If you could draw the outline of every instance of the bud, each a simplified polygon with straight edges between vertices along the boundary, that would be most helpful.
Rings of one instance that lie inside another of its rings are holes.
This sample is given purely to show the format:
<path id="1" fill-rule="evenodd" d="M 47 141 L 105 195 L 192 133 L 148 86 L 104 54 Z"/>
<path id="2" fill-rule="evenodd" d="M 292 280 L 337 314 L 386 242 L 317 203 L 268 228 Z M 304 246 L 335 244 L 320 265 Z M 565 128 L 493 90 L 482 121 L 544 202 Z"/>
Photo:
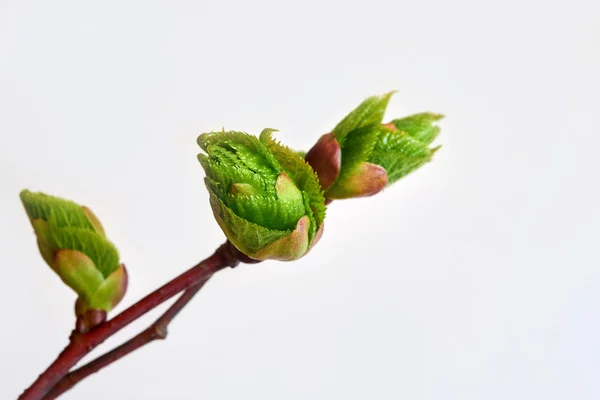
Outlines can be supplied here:
<path id="1" fill-rule="evenodd" d="M 90 209 L 67 200 L 41 193 L 33 193 L 27 190 L 22 190 L 20 197 L 36 234 L 39 250 L 44 260 L 59 276 L 63 281 L 79 295 L 76 305 L 76 314 L 80 317 L 95 313 L 100 315 L 111 310 L 124 296 L 127 285 L 127 275 L 124 265 L 120 264 L 118 252 L 112 243 L 107 239 L 102 225 Z"/>
<path id="2" fill-rule="evenodd" d="M 274 259 L 288 261 L 300 258 L 318 241 L 322 232 L 325 213 L 324 197 L 315 172 L 297 153 L 273 140 L 271 134 L 276 130 L 266 129 L 260 134 L 260 139 L 246 133 L 230 131 L 204 133 L 198 137 L 198 144 L 206 154 L 199 154 L 198 158 L 206 174 L 205 182 L 210 195 L 210 202 L 215 218 L 230 242 L 243 253 L 256 260 Z"/>
<path id="3" fill-rule="evenodd" d="M 367 99 L 340 122 L 333 131 L 322 136 L 317 143 L 306 155 L 305 159 L 316 171 L 327 198 L 333 200 L 374 195 L 389 185 L 431 160 L 432 156 L 439 147 L 429 149 L 429 145 L 437 136 L 440 128 L 433 124 L 443 117 L 439 114 L 425 113 L 417 114 L 401 119 L 396 119 L 387 124 L 382 124 L 383 116 L 393 91 L 383 96 L 374 96 Z"/>

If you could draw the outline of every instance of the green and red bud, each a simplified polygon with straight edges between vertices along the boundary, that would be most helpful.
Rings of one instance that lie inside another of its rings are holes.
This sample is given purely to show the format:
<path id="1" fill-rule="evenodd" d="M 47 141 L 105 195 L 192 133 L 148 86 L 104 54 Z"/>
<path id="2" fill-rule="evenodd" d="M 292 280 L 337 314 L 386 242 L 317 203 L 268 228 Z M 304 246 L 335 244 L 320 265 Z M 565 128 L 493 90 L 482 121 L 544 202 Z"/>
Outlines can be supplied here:
<path id="1" fill-rule="evenodd" d="M 320 137 L 318 141 L 306 154 L 304 158 L 317 173 L 321 187 L 326 191 L 332 186 L 339 177 L 341 166 L 342 152 L 339 143 L 336 139 L 334 134 L 331 132 Z"/>
<path id="2" fill-rule="evenodd" d="M 107 239 L 101 223 L 91 210 L 67 200 L 41 193 L 33 193 L 24 189 L 20 194 L 21 199 L 36 234 L 39 250 L 46 263 L 55 271 L 65 284 L 74 290 L 79 295 L 76 305 L 76 315 L 82 319 L 86 314 L 104 315 L 117 305 L 124 296 L 127 286 L 127 273 L 124 265 L 119 263 L 119 255 L 113 244 Z"/>
<path id="3" fill-rule="evenodd" d="M 429 145 L 437 136 L 440 128 L 433 124 L 443 117 L 439 114 L 427 113 L 416 114 L 402 119 L 396 119 L 386 124 L 382 123 L 384 113 L 393 91 L 383 96 L 374 96 L 367 99 L 340 122 L 333 131 L 322 136 L 304 158 L 315 169 L 328 200 L 370 196 L 379 192 L 394 182 L 428 162 L 438 147 L 429 149 Z"/>
<path id="4" fill-rule="evenodd" d="M 271 136 L 273 130 L 265 129 L 258 138 L 242 132 L 212 132 L 199 135 L 198 144 L 206 154 L 199 154 L 198 158 L 206 174 L 205 182 L 210 194 L 210 203 L 216 220 L 230 242 L 243 253 L 256 260 L 274 259 L 284 261 L 294 260 L 304 256 L 318 240 L 322 232 L 325 213 L 324 196 L 315 173 L 299 154 L 273 140 Z"/>

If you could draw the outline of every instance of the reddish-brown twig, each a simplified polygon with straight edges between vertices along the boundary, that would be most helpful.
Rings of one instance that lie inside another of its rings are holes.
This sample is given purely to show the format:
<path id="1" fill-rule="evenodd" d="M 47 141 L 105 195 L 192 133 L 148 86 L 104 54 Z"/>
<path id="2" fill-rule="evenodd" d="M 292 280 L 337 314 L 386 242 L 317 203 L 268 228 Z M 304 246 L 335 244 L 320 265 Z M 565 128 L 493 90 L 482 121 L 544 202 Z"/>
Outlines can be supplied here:
<path id="1" fill-rule="evenodd" d="M 62 378 L 66 376 L 70 369 L 88 353 L 111 336 L 129 324 L 175 295 L 180 292 L 191 288 L 204 282 L 216 272 L 228 266 L 234 266 L 241 261 L 251 261 L 227 241 L 217 249 L 214 254 L 145 297 L 112 319 L 100 325 L 86 333 L 72 332 L 69 343 L 56 359 L 19 398 L 19 400 L 39 400 L 44 398 Z M 180 304 L 176 307 L 182 307 L 186 304 Z M 181 310 L 176 308 L 174 314 Z"/>
<path id="2" fill-rule="evenodd" d="M 156 340 L 161 340 L 166 339 L 168 330 L 168 325 L 196 294 L 204 285 L 209 280 L 208 279 L 195 286 L 185 291 L 167 311 L 162 315 L 150 326 L 126 342 L 85 365 L 69 373 L 61 379 L 58 383 L 42 400 L 52 400 L 69 390 L 78 383 L 84 379 L 132 352 Z"/>

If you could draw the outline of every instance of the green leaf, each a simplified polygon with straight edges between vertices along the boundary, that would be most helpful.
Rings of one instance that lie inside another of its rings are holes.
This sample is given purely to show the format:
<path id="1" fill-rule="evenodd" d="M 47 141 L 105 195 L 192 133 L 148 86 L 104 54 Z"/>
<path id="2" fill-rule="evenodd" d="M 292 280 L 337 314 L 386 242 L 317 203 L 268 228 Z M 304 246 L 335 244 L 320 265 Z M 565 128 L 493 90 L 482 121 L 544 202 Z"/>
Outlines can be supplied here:
<path id="1" fill-rule="evenodd" d="M 236 247 L 249 256 L 283 260 L 291 260 L 298 256 L 297 251 L 305 252 L 323 221 L 325 212 L 324 197 L 315 172 L 297 153 L 274 141 L 271 136 L 275 129 L 264 129 L 259 139 L 242 132 L 214 132 L 200 135 L 198 142 L 206 154 L 199 154 L 198 158 L 206 173 L 205 182 L 210 194 L 211 205 L 215 218 L 227 237 Z M 281 250 L 286 244 L 293 243 L 294 249 Z M 282 250 L 282 254 L 272 253 Z"/>
<path id="2" fill-rule="evenodd" d="M 333 130 L 333 132 L 341 147 L 344 147 L 344 143 L 347 136 L 351 131 L 370 125 L 379 125 L 382 121 L 388 104 L 391 97 L 395 92 L 393 91 L 380 96 L 373 96 L 366 99 L 340 122 Z"/>
<path id="3" fill-rule="evenodd" d="M 61 250 L 56 253 L 53 264 L 54 269 L 63 281 L 85 300 L 89 300 L 90 296 L 104 283 L 104 278 L 99 270 L 95 267 L 95 263 L 91 259 L 81 252 L 73 250 Z"/>
<path id="4" fill-rule="evenodd" d="M 41 219 L 47 221 L 52 217 L 54 225 L 58 227 L 72 227 L 88 229 L 97 231 L 89 220 L 85 212 L 81 206 L 71 201 L 42 193 L 34 193 L 24 189 L 19 195 L 30 220 Z"/>
<path id="5" fill-rule="evenodd" d="M 108 276 L 119 267 L 119 255 L 114 245 L 101 235 L 92 231 L 79 228 L 56 228 L 50 223 L 50 232 L 53 240 L 59 249 L 67 249 L 80 251 L 92 260 L 104 277 Z"/>
<path id="6" fill-rule="evenodd" d="M 54 254 L 57 249 L 57 246 L 53 239 L 47 222 L 41 219 L 35 219 L 31 221 L 37 240 L 38 247 L 43 258 L 49 266 L 53 268 L 53 260 Z"/>
<path id="7" fill-rule="evenodd" d="M 108 312 L 121 301 L 125 294 L 127 286 L 127 274 L 124 266 L 120 266 L 120 267 L 104 280 L 104 281 L 90 297 L 86 305 L 88 309 L 101 309 Z"/>
<path id="8" fill-rule="evenodd" d="M 388 175 L 388 185 L 393 183 L 423 165 L 431 159 L 433 152 L 427 145 L 414 138 L 405 132 L 396 130 L 395 131 L 385 130 L 378 140 L 368 161 L 381 166 L 385 169 Z"/>
<path id="9" fill-rule="evenodd" d="M 425 112 L 394 120 L 392 122 L 398 130 L 406 132 L 415 139 L 427 145 L 433 142 L 440 132 L 440 128 L 433 123 L 443 118 L 443 115 L 433 113 Z"/>
<path id="10" fill-rule="evenodd" d="M 82 209 L 89 221 L 92 225 L 96 231 L 98 233 L 105 237 L 106 237 L 106 235 L 103 227 L 101 223 L 94 213 L 87 207 L 82 205 Z"/>
<path id="11" fill-rule="evenodd" d="M 277 161 L 264 145 L 255 137 L 243 132 L 227 131 L 225 132 L 212 132 L 199 135 L 198 142 L 208 155 L 199 154 L 198 158 L 205 171 L 207 177 L 214 183 L 213 189 L 223 200 L 230 191 L 231 185 L 242 183 L 251 185 L 260 195 L 275 197 L 274 182 L 282 171 Z M 229 207 L 233 205 L 228 202 Z"/>
<path id="12" fill-rule="evenodd" d="M 257 138 L 244 132 L 230 131 L 224 131 L 222 132 L 211 132 L 202 134 L 198 138 L 198 143 L 203 150 L 211 157 L 215 158 L 219 163 L 231 167 L 239 168 L 242 164 L 247 168 L 257 172 L 271 173 L 274 169 L 277 176 L 277 162 L 272 155 L 260 142 Z"/>
<path id="13" fill-rule="evenodd" d="M 257 195 L 275 196 L 275 192 L 274 183 L 278 174 L 282 169 L 278 166 L 266 171 L 264 169 L 260 174 L 255 170 L 247 168 L 240 162 L 238 166 L 233 166 L 222 163 L 219 159 L 212 156 L 207 156 L 199 153 L 198 158 L 206 173 L 206 177 L 216 184 L 214 189 L 222 198 L 231 191 L 232 184 L 246 184 L 252 186 Z"/>
<path id="14" fill-rule="evenodd" d="M 228 193 L 222 201 L 236 214 L 246 220 L 270 229 L 281 230 L 291 230 L 296 226 L 297 222 L 305 213 L 304 207 L 300 197 L 300 201 L 289 201 L 275 197 L 255 196 L 236 196 Z"/>
<path id="15" fill-rule="evenodd" d="M 309 241 L 312 242 L 318 229 L 324 221 L 326 209 L 325 204 L 325 198 L 317 176 L 311 166 L 294 151 L 276 141 L 272 137 L 273 129 L 264 129 L 260 135 L 260 141 L 266 145 L 283 169 L 296 185 L 303 193 L 306 205 L 306 211 L 311 221 L 309 229 Z"/>
<path id="16" fill-rule="evenodd" d="M 353 174 L 358 166 L 363 162 L 368 161 L 370 156 L 374 149 L 379 137 L 385 129 L 378 125 L 368 125 L 353 131 L 346 137 L 346 141 L 342 151 L 342 160 L 340 174 L 337 181 L 333 186 L 336 186 L 336 183 L 342 184 L 349 176 Z"/>
<path id="17" fill-rule="evenodd" d="M 246 220 L 238 216 L 221 201 L 213 192 L 209 190 L 210 198 L 210 202 L 215 218 L 229 240 L 242 252 L 251 257 L 270 244 L 290 234 L 292 230 L 277 230 L 269 229 Z"/>
<path id="18" fill-rule="evenodd" d="M 237 197 L 246 196 L 256 196 L 261 193 L 252 185 L 247 183 L 231 183 L 229 190 L 229 194 L 233 196 L 239 196 Z"/>

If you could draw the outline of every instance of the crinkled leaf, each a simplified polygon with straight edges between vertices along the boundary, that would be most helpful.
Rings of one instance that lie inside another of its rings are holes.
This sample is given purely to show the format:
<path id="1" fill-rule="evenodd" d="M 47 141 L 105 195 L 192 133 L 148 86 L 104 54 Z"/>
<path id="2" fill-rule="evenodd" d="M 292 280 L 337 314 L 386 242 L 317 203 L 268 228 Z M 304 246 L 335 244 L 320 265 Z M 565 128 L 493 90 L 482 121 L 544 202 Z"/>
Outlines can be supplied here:
<path id="1" fill-rule="evenodd" d="M 433 152 L 427 145 L 410 136 L 407 132 L 397 131 L 385 130 L 379 139 L 369 158 L 369 162 L 384 167 L 388 175 L 389 184 L 393 183 L 399 179 L 413 171 L 430 160 Z"/>
<path id="2" fill-rule="evenodd" d="M 342 159 L 340 175 L 337 181 L 342 181 L 352 174 L 355 169 L 363 162 L 368 160 L 377 142 L 379 137 L 385 129 L 379 125 L 369 125 L 353 131 L 347 136 L 345 145 L 342 150 Z"/>
<path id="3" fill-rule="evenodd" d="M 275 193 L 274 183 L 281 171 L 280 167 L 277 161 L 264 145 L 255 137 L 242 132 L 226 131 L 205 133 L 199 136 L 198 141 L 202 149 L 206 151 L 207 155 L 199 154 L 198 157 L 207 177 L 219 185 L 212 189 L 222 198 L 229 193 L 232 184 L 242 183 L 251 185 L 259 194 L 274 197 Z"/>
<path id="4" fill-rule="evenodd" d="M 283 169 L 297 186 L 303 193 L 306 204 L 306 211 L 311 221 L 311 225 L 309 228 L 309 239 L 311 243 L 318 229 L 324 221 L 326 208 L 324 195 L 316 174 L 310 165 L 299 156 L 296 152 L 274 140 L 271 133 L 276 130 L 266 129 L 260 133 L 260 141 L 265 144 L 277 160 Z"/>
<path id="5" fill-rule="evenodd" d="M 242 183 L 250 185 L 260 194 L 270 196 L 275 196 L 275 192 L 274 183 L 278 174 L 281 170 L 279 167 L 260 173 L 242 166 L 240 161 L 238 166 L 225 165 L 216 158 L 199 153 L 198 157 L 202 166 L 205 170 L 206 176 L 212 181 L 220 185 L 215 189 L 221 198 L 230 192 L 231 185 Z"/>
<path id="6" fill-rule="evenodd" d="M 229 188 L 228 194 L 234 196 L 256 196 L 261 193 L 252 185 L 247 183 L 232 183 Z"/>
<path id="7" fill-rule="evenodd" d="M 68 249 L 80 251 L 90 258 L 104 277 L 108 276 L 119 267 L 119 256 L 117 251 L 113 244 L 101 235 L 92 231 L 79 228 L 54 228 L 51 222 L 49 225 L 52 238 L 59 249 Z"/>
<path id="8" fill-rule="evenodd" d="M 373 96 L 366 99 L 340 122 L 333 130 L 334 135 L 342 147 L 344 147 L 347 135 L 352 131 L 368 125 L 378 125 L 382 122 L 386 108 L 391 97 L 395 92 L 392 91 L 381 96 Z"/>
<path id="9" fill-rule="evenodd" d="M 207 188 L 220 198 L 229 208 L 241 217 L 249 221 L 266 227 L 270 229 L 281 229 L 285 230 L 294 228 L 298 220 L 305 212 L 302 202 L 292 201 L 277 198 L 276 194 L 270 195 L 259 194 L 245 195 L 231 193 L 231 189 L 234 185 L 224 184 L 206 177 L 205 181 Z"/>
<path id="10" fill-rule="evenodd" d="M 234 213 L 251 222 L 271 229 L 280 230 L 289 230 L 294 229 L 299 219 L 306 213 L 302 201 L 288 201 L 276 198 L 260 196 L 237 196 L 229 194 L 222 199 Z"/>
<path id="11" fill-rule="evenodd" d="M 225 131 L 221 132 L 212 132 L 201 134 L 198 138 L 198 143 L 203 150 L 210 156 L 215 158 L 224 164 L 234 167 L 240 167 L 239 161 L 242 161 L 246 167 L 257 172 L 267 172 L 277 169 L 277 163 L 273 156 L 260 142 L 255 136 L 243 132 L 231 131 Z"/>
<path id="12" fill-rule="evenodd" d="M 394 120 L 392 122 L 398 130 L 406 132 L 415 139 L 427 145 L 433 142 L 440 132 L 440 128 L 433 123 L 443 118 L 443 115 L 433 113 L 425 112 Z"/>
<path id="13" fill-rule="evenodd" d="M 210 194 L 211 204 L 215 218 L 230 241 L 243 252 L 249 256 L 264 257 L 285 260 L 297 257 L 297 253 L 283 254 L 271 254 L 270 251 L 276 249 L 281 250 L 279 245 L 269 246 L 277 241 L 282 246 L 285 241 L 279 241 L 296 231 L 295 235 L 288 240 L 294 242 L 296 251 L 306 251 L 309 242 L 301 243 L 299 232 L 303 230 L 304 237 L 312 240 L 323 221 L 325 210 L 323 194 L 314 171 L 298 154 L 272 140 L 271 134 L 275 129 L 265 129 L 259 139 L 242 132 L 215 132 L 201 135 L 198 139 L 198 143 L 207 154 L 200 154 L 198 158 L 206 172 L 205 182 Z"/>
<path id="14" fill-rule="evenodd" d="M 229 240 L 242 252 L 251 257 L 268 245 L 290 234 L 292 230 L 284 230 L 284 231 L 269 229 L 253 223 L 238 216 L 221 201 L 213 192 L 209 190 L 211 205 L 215 218 Z"/>
<path id="15" fill-rule="evenodd" d="M 40 219 L 48 221 L 52 214 L 54 226 L 61 227 L 73 227 L 93 230 L 97 231 L 88 218 L 85 212 L 81 206 L 71 201 L 42 193 L 34 193 L 24 189 L 19 195 L 30 220 Z"/>

